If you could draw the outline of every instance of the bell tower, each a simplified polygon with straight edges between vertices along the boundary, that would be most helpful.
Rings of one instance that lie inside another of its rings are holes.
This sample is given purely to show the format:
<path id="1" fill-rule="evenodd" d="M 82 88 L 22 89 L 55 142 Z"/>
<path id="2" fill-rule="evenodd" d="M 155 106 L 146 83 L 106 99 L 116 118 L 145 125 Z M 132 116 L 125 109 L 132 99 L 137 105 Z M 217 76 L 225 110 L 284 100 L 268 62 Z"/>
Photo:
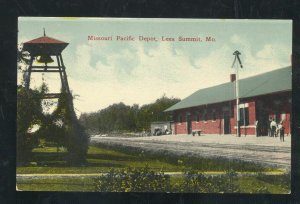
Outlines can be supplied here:
<path id="1" fill-rule="evenodd" d="M 69 94 L 70 92 L 66 73 L 66 69 L 63 61 L 62 54 L 61 54 L 68 44 L 68 43 L 46 36 L 45 29 L 44 30 L 44 34 L 43 36 L 24 43 L 23 50 L 29 52 L 30 54 L 29 66 L 25 73 L 25 87 L 28 91 L 30 87 L 30 80 L 32 72 L 42 72 L 44 73 L 55 72 L 59 73 L 61 82 L 62 92 Z M 44 99 L 48 99 L 59 98 L 61 93 L 48 93 L 43 96 Z M 40 65 L 35 65 L 33 60 L 36 60 Z M 56 62 L 56 65 L 47 65 Z M 55 59 L 53 61 L 52 57 Z"/>
<path id="2" fill-rule="evenodd" d="M 62 51 L 67 47 L 68 43 L 46 36 L 45 29 L 43 36 L 24 43 L 23 51 L 28 51 L 30 54 L 29 65 L 25 73 L 24 79 L 25 85 L 25 90 L 29 91 L 31 75 L 34 72 L 48 73 L 55 72 L 59 74 L 61 83 L 61 89 L 60 93 L 46 93 L 40 98 L 45 99 L 54 99 L 58 98 L 58 101 L 61 101 L 60 105 L 64 111 L 60 110 L 62 117 L 60 119 L 63 125 L 62 127 L 64 130 L 69 129 L 64 133 L 65 146 L 68 152 L 67 161 L 71 164 L 84 164 L 86 160 L 86 155 L 88 147 L 88 136 L 83 128 L 77 119 L 73 103 L 73 98 L 70 92 L 66 71 L 62 56 Z M 42 115 L 42 123 L 49 123 L 49 120 L 45 120 Z M 54 116 L 53 122 L 56 117 Z"/>

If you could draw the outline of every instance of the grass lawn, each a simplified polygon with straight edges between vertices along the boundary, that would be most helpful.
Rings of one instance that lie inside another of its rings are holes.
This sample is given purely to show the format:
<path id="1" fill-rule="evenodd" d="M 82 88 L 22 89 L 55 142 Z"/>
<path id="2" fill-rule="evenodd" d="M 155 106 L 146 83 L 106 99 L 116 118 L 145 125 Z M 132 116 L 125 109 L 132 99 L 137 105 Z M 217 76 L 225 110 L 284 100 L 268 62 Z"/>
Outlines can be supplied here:
<path id="1" fill-rule="evenodd" d="M 95 190 L 94 184 L 94 180 L 90 178 L 52 178 L 50 179 L 42 179 L 24 180 L 18 181 L 17 186 L 18 184 L 18 189 L 28 191 L 68 191 L 87 192 L 91 192 Z"/>
<path id="2" fill-rule="evenodd" d="M 163 155 L 156 155 L 144 153 L 125 151 L 116 149 L 106 148 L 102 146 L 90 146 L 87 155 L 87 165 L 80 167 L 68 167 L 65 161 L 66 152 L 62 150 L 58 152 L 56 147 L 51 147 L 37 148 L 33 149 L 33 153 L 31 161 L 25 166 L 17 167 L 17 174 L 69 174 L 102 173 L 108 172 L 110 168 L 118 169 L 119 168 L 134 167 L 141 168 L 148 164 L 151 170 L 158 172 L 160 171 L 169 172 L 182 172 L 191 166 L 197 171 L 222 172 L 228 170 L 228 161 L 220 161 L 216 160 L 187 158 L 183 157 L 177 158 L 170 157 Z M 94 191 L 94 178 L 72 177 L 70 178 L 54 178 L 32 179 L 18 179 L 17 184 L 19 189 L 27 191 Z M 261 192 L 280 193 L 289 193 L 289 187 L 281 185 L 280 181 L 286 179 L 281 175 L 273 176 L 263 179 L 256 175 L 251 176 L 246 176 L 238 177 L 236 181 L 239 186 L 242 193 L 250 193 L 257 192 L 257 189 L 261 189 Z M 244 172 L 266 172 L 283 171 L 277 168 L 256 166 L 254 164 L 231 162 L 229 165 L 233 167 L 235 171 Z M 171 177 L 171 185 L 182 181 L 182 177 Z"/>
<path id="3" fill-rule="evenodd" d="M 176 171 L 180 171 L 184 169 L 184 165 L 171 164 L 167 162 L 156 159 L 149 158 L 139 155 L 135 155 L 123 153 L 122 152 L 93 146 L 90 146 L 88 151 L 87 160 L 87 165 L 80 167 L 71 167 L 67 166 L 64 160 L 66 153 L 64 152 L 57 152 L 56 147 L 51 147 L 37 148 L 33 149 L 33 159 L 27 166 L 17 167 L 17 174 L 28 174 L 39 173 L 52 174 L 75 173 L 73 174 L 92 173 L 107 172 L 111 168 L 138 167 L 144 167 L 147 163 L 153 170 Z"/>
<path id="4" fill-rule="evenodd" d="M 22 190 L 29 191 L 68 191 L 87 192 L 91 192 L 95 191 L 94 179 L 90 178 L 52 178 L 50 179 L 42 179 L 24 180 L 18 181 L 18 188 Z M 237 181 L 235 181 L 240 187 L 240 193 L 258 193 L 259 188 L 265 191 L 259 192 L 261 193 L 267 192 L 275 194 L 285 194 L 289 193 L 289 190 L 278 184 L 261 181 L 254 176 L 249 176 L 245 177 L 239 177 Z M 171 185 L 178 184 L 184 180 L 180 177 L 171 177 Z"/>
<path id="5" fill-rule="evenodd" d="M 179 158 L 168 158 L 168 156 L 160 155 L 149 155 L 146 153 L 141 154 L 136 152 L 123 152 L 120 150 L 114 150 L 97 146 L 90 146 L 87 155 L 87 163 L 85 166 L 77 167 L 68 167 L 65 161 L 66 151 L 61 151 L 57 152 L 57 147 L 52 147 L 36 148 L 32 150 L 33 154 L 32 159 L 26 166 L 17 167 L 17 174 L 32 174 L 36 173 L 55 174 L 59 174 L 68 173 L 73 174 L 96 173 L 107 172 L 111 168 L 118 168 L 133 167 L 140 168 L 148 164 L 151 169 L 155 171 L 175 172 L 184 171 L 188 167 L 192 167 L 197 170 L 201 171 L 220 172 L 224 172 L 230 167 L 237 171 L 248 172 L 260 172 L 281 171 L 280 169 L 268 167 L 257 166 L 251 163 L 235 162 L 231 162 L 220 160 L 205 159 L 197 158 L 198 159 L 181 157 Z"/>
<path id="6" fill-rule="evenodd" d="M 270 182 L 262 181 L 256 177 L 252 176 L 254 177 L 246 176 L 248 177 L 239 177 L 237 183 L 239 184 L 241 193 L 257 193 L 257 189 L 261 189 L 261 193 L 267 192 L 275 194 L 288 194 L 289 192 L 288 188 L 284 187 L 280 185 L 276 182 L 276 178 L 273 182 Z M 283 176 L 277 176 L 277 180 L 278 179 Z"/>

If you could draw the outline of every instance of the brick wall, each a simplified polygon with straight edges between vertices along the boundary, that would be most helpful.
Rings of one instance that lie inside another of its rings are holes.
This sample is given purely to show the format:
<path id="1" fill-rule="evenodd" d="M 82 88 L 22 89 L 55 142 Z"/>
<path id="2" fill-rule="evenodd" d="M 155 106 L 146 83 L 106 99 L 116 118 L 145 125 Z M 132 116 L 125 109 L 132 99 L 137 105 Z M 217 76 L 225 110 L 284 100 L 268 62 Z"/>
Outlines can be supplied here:
<path id="1" fill-rule="evenodd" d="M 177 111 L 175 115 L 175 134 L 187 134 L 187 130 L 186 115 L 187 111 L 185 110 L 179 110 L 181 111 Z M 182 122 L 180 122 L 178 121 L 178 117 L 180 114 L 182 118 Z"/>
<path id="2" fill-rule="evenodd" d="M 176 134 L 187 134 L 187 126 L 186 122 L 182 122 L 184 123 L 177 123 L 176 126 Z"/>
<path id="3" fill-rule="evenodd" d="M 227 102 L 196 107 L 179 110 L 175 112 L 175 134 L 187 134 L 187 125 L 186 116 L 189 112 L 192 121 L 191 123 L 192 129 L 201 129 L 203 132 L 203 134 L 224 134 L 224 107 L 227 107 L 230 118 L 230 134 L 236 134 L 236 110 L 235 101 Z M 257 110 L 257 101 L 260 100 L 264 102 L 266 107 L 263 109 L 267 112 L 268 116 L 274 118 L 276 113 L 280 113 L 280 117 L 284 119 L 283 124 L 285 128 L 285 132 L 286 134 L 290 133 L 290 127 L 291 121 L 290 116 L 291 108 L 290 93 L 283 93 L 279 94 L 276 94 L 250 98 L 241 100 L 240 104 L 247 104 L 249 113 L 249 125 L 246 127 L 241 126 L 241 135 L 256 135 L 256 129 L 255 127 L 257 118 L 257 114 L 261 114 Z M 180 124 L 177 120 L 179 113 L 182 117 L 182 121 Z M 197 123 L 195 115 L 198 111 L 200 120 Z M 274 100 L 280 99 L 280 104 L 275 105 Z M 205 111 L 206 110 L 207 117 L 205 122 L 203 116 Z M 215 114 L 215 121 L 213 118 L 213 111 Z"/>
<path id="4" fill-rule="evenodd" d="M 223 134 L 223 119 L 219 119 L 221 118 L 219 117 L 218 116 L 216 120 L 209 119 L 206 121 L 200 120 L 199 122 L 193 121 L 192 124 L 192 129 L 201 129 L 203 132 L 203 134 Z"/>
<path id="5" fill-rule="evenodd" d="M 200 129 L 203 131 L 203 134 L 223 134 L 224 130 L 223 117 L 222 107 L 224 106 L 223 102 L 222 104 L 216 104 L 208 106 L 191 108 L 178 111 L 175 114 L 175 119 L 178 121 L 175 121 L 175 133 L 178 134 L 187 134 L 187 124 L 186 117 L 187 113 L 189 113 L 192 121 L 191 124 L 193 130 Z M 178 115 L 182 115 L 182 121 L 181 124 L 178 120 Z M 195 117 L 198 111 L 200 120 L 198 122 Z M 204 121 L 203 115 L 205 114 L 204 110 L 206 110 L 206 113 L 207 119 Z M 215 117 L 214 119 L 214 115 L 215 113 Z"/>

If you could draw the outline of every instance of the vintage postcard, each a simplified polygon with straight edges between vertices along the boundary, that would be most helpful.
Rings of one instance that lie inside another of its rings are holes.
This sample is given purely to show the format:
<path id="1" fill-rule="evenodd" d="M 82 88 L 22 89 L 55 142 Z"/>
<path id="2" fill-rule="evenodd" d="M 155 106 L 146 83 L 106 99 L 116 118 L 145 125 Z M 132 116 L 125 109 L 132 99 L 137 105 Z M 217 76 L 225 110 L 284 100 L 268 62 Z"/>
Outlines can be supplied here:
<path id="1" fill-rule="evenodd" d="M 18 22 L 18 48 L 17 148 L 16 187 L 18 191 L 74 191 L 97 192 L 133 192 L 212 193 L 289 194 L 291 190 L 291 163 L 292 49 L 292 20 L 183 19 L 92 18 L 42 17 L 19 17 Z"/>

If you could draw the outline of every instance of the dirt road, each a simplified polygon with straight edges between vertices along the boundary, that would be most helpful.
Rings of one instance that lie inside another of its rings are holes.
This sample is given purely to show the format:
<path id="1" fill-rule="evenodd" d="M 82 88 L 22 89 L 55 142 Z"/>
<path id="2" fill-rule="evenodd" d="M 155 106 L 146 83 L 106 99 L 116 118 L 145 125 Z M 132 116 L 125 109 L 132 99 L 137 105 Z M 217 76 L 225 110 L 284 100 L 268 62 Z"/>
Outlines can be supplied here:
<path id="1" fill-rule="evenodd" d="M 259 138 L 254 137 L 244 138 L 237 138 L 230 136 L 223 137 L 218 135 L 211 135 L 196 137 L 188 135 L 170 135 L 166 136 L 140 137 L 129 138 L 119 137 L 103 137 L 99 136 L 91 137 L 91 143 L 101 143 L 113 145 L 120 145 L 128 147 L 132 147 L 142 149 L 149 151 L 163 152 L 167 152 L 178 155 L 187 154 L 192 156 L 196 156 L 210 158 L 221 158 L 248 161 L 266 165 L 272 165 L 290 169 L 291 161 L 291 157 L 290 138 L 285 141 L 285 143 L 281 142 L 276 138 L 265 137 Z"/>

